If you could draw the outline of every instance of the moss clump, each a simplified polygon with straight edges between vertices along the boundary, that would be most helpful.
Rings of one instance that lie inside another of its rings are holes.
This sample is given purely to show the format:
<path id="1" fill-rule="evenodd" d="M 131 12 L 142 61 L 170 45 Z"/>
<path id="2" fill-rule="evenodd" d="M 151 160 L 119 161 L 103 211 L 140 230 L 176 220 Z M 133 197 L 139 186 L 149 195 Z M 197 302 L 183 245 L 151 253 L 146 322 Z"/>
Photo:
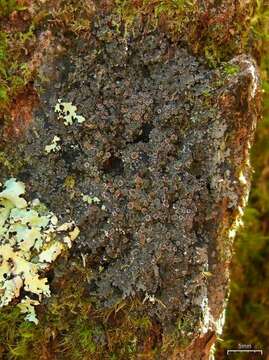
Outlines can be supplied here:
<path id="1" fill-rule="evenodd" d="M 26 30 L 21 32 L 2 30 L 0 34 L 0 102 L 1 108 L 6 110 L 9 103 L 13 98 L 17 94 L 33 79 L 34 75 L 27 62 L 27 56 L 25 56 L 25 49 L 33 45 L 36 39 L 35 28 L 31 23 Z M 1 25 L 1 18 L 0 23 Z"/>
<path id="2" fill-rule="evenodd" d="M 37 75 L 37 71 L 39 60 L 38 51 L 42 51 L 41 39 L 39 35 L 47 30 L 57 33 L 59 38 L 63 33 L 68 37 L 82 35 L 90 32 L 92 19 L 95 11 L 95 7 L 94 2 L 75 1 L 57 0 L 44 3 L 35 0 L 30 7 L 28 0 L 0 0 L 0 24 L 1 28 L 0 35 L 0 114 L 3 115 L 8 110 L 18 94 L 22 92 L 25 87 L 33 82 Z"/>
<path id="3" fill-rule="evenodd" d="M 143 313 L 143 304 L 138 299 L 127 302 L 122 302 L 112 308 L 103 311 L 98 310 L 98 301 L 93 297 L 85 296 L 88 284 L 86 279 L 91 277 L 90 271 L 81 266 L 78 261 L 71 261 L 70 267 L 70 259 L 64 259 L 59 263 L 52 282 L 53 296 L 44 304 L 38 308 L 39 325 L 24 322 L 22 316 L 16 308 L 7 308 L 0 310 L 0 353 L 3 359 L 23 359 L 36 360 L 53 358 L 66 360 L 98 359 L 102 360 L 115 359 L 135 359 L 139 356 L 151 359 L 161 353 L 160 342 L 161 338 L 159 326 Z M 69 265 L 69 270 L 67 270 L 67 260 Z"/>
<path id="4" fill-rule="evenodd" d="M 165 0 L 150 1 L 146 0 L 135 1 L 129 0 L 116 0 L 114 12 L 118 14 L 126 30 L 126 33 L 132 33 L 136 23 L 142 19 L 144 26 L 150 29 L 162 28 L 171 36 L 174 41 L 182 41 L 189 46 L 192 52 L 203 55 L 211 66 L 216 66 L 221 60 L 227 60 L 236 54 L 238 54 L 245 50 L 248 45 L 251 21 L 257 5 L 254 1 L 249 1 L 247 4 L 240 2 L 235 3 L 229 0 L 224 2 L 220 1 L 211 2 L 207 1 L 200 2 L 196 1 L 180 0 L 169 1 Z"/>
<path id="5" fill-rule="evenodd" d="M 0 19 L 3 17 L 9 16 L 13 11 L 22 11 L 26 9 L 26 6 L 23 5 L 16 0 L 0 0 Z"/>
<path id="6" fill-rule="evenodd" d="M 239 72 L 240 68 L 238 66 L 231 64 L 226 64 L 224 67 L 224 72 L 228 75 L 235 75 Z"/>
<path id="7" fill-rule="evenodd" d="M 6 167 L 9 172 L 12 173 L 14 169 L 14 165 L 8 158 L 4 152 L 0 152 L 0 162 L 1 166 L 2 166 Z"/>

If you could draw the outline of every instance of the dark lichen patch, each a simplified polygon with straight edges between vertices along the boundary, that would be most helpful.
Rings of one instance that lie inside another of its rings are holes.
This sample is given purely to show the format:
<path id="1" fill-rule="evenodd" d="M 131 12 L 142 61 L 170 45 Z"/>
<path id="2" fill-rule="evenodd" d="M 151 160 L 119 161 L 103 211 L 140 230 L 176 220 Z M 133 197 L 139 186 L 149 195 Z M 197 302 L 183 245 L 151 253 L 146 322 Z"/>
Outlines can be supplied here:
<path id="1" fill-rule="evenodd" d="M 46 80 L 46 71 L 38 72 L 43 63 L 47 63 L 45 59 L 53 57 L 69 48 L 71 41 L 75 38 L 91 38 L 96 23 L 102 23 L 104 17 L 108 17 L 109 27 L 104 27 L 100 32 L 100 39 L 105 41 L 116 37 L 123 32 L 127 42 L 136 37 L 159 29 L 164 33 L 174 42 L 183 44 L 194 54 L 202 55 L 212 67 L 216 66 L 223 60 L 227 61 L 236 54 L 241 54 L 244 50 L 249 49 L 249 42 L 251 26 L 251 18 L 260 5 L 254 1 L 250 1 L 243 6 L 241 1 L 236 3 L 231 0 L 225 2 L 215 1 L 169 1 L 158 0 L 153 2 L 141 0 L 136 1 L 130 0 L 125 1 L 117 0 L 96 1 L 92 0 L 87 2 L 70 0 L 48 0 L 44 2 L 23 0 L 3 1 L 0 10 L 0 24 L 2 28 L 0 35 L 1 42 L 0 53 L 0 107 L 1 123 L 7 126 L 6 137 L 20 136 L 21 132 L 28 124 L 32 114 L 23 115 L 15 132 L 12 123 L 17 122 L 10 114 L 16 97 L 32 86 L 33 81 L 39 76 Z M 124 52 L 119 49 L 116 54 L 114 49 L 107 46 L 107 55 L 113 53 L 115 58 L 121 58 Z M 33 90 L 35 94 L 42 92 L 42 87 L 36 86 Z M 145 77 L 148 76 L 147 63 L 143 69 Z M 156 49 L 156 57 L 161 49 Z M 95 56 L 103 56 L 95 51 Z M 25 96 L 22 101 L 30 100 Z M 34 101 L 30 109 L 30 114 L 34 105 Z"/>
<path id="2" fill-rule="evenodd" d="M 254 64 L 245 56 L 236 60 L 241 72 L 230 77 L 221 70 L 210 70 L 204 60 L 192 56 L 185 48 L 176 46 L 163 32 L 155 30 L 146 35 L 127 39 L 125 33 L 118 32 L 114 37 L 110 16 L 97 19 L 93 27 L 91 39 L 75 41 L 71 50 L 51 66 L 55 80 L 44 87 L 40 108 L 36 115 L 35 120 L 14 152 L 12 146 L 7 145 L 5 151 L 9 161 L 26 158 L 33 171 L 28 174 L 28 186 L 30 191 L 43 202 L 64 221 L 72 217 L 81 229 L 81 235 L 74 251 L 79 257 L 82 252 L 92 272 L 92 282 L 88 292 L 95 296 L 100 307 L 111 307 L 126 298 L 137 296 L 141 299 L 146 314 L 158 321 L 164 333 L 171 333 L 184 312 L 190 314 L 193 334 L 200 333 L 206 308 L 208 280 L 203 274 L 212 269 L 214 281 L 218 276 L 214 271 L 223 247 L 221 242 L 214 258 L 210 255 L 220 233 L 225 237 L 245 191 L 238 182 L 238 171 L 246 157 L 246 142 L 251 139 L 255 118 L 240 110 L 240 99 L 235 98 L 238 93 L 250 100 L 253 79 L 242 63 Z M 86 122 L 68 125 L 54 112 L 58 99 L 76 106 Z M 61 139 L 59 150 L 47 154 L 44 150 L 56 135 Z M 82 199 L 84 195 L 98 198 L 99 202 L 89 204 Z M 221 286 L 220 304 L 224 296 L 225 279 L 219 279 Z M 7 168 L 3 170 L 2 178 L 10 176 Z M 229 215 L 227 222 L 223 223 L 223 212 Z M 178 333 L 182 332 L 182 326 L 178 326 Z M 228 254 L 231 244 L 227 243 Z M 239 135 L 241 140 L 235 143 Z"/>
<path id="3" fill-rule="evenodd" d="M 250 1 L 242 6 L 242 2 L 235 3 L 231 0 L 225 2 L 213 1 L 169 1 L 158 0 L 153 2 L 140 0 L 136 1 L 107 0 L 102 2 L 90 0 L 85 5 L 85 1 L 49 0 L 45 2 L 21 0 L 6 1 L 2 0 L 0 10 L 0 22 L 2 29 L 0 36 L 1 40 L 0 63 L 0 106 L 7 111 L 13 98 L 36 78 L 38 68 L 42 63 L 45 50 L 51 47 L 45 38 L 48 34 L 57 46 L 61 43 L 65 47 L 70 46 L 70 39 L 78 37 L 90 38 L 92 33 L 94 18 L 96 22 L 106 14 L 110 14 L 109 20 L 111 28 L 101 30 L 101 39 L 108 39 L 114 37 L 123 30 L 126 38 L 138 36 L 142 29 L 146 33 L 159 28 L 175 41 L 182 41 L 193 53 L 203 55 L 212 66 L 216 66 L 223 59 L 228 60 L 248 47 L 249 33 L 255 16 L 251 22 L 251 17 L 260 4 Z M 147 71 L 145 66 L 145 75 Z"/>

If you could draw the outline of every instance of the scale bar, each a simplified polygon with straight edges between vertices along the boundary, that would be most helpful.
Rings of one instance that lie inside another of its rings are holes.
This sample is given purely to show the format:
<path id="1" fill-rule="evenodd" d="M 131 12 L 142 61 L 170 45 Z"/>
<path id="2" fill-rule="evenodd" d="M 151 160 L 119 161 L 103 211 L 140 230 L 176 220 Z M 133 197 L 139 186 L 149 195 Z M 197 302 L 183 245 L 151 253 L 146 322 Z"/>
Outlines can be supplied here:
<path id="1" fill-rule="evenodd" d="M 249 353 L 253 352 L 251 353 L 261 353 L 259 354 L 263 355 L 263 350 L 246 349 L 245 349 L 229 349 L 231 350 L 227 350 L 227 355 L 229 355 L 231 353 L 244 352 Z"/>

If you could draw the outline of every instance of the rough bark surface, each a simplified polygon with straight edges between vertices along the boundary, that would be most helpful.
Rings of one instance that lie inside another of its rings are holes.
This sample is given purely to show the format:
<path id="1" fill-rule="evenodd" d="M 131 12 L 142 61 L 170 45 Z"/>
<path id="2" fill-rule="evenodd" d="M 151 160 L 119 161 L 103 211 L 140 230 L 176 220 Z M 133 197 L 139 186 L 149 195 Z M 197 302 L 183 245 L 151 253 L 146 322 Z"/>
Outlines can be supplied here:
<path id="1" fill-rule="evenodd" d="M 192 341 L 186 350 L 174 350 L 169 356 L 173 359 L 207 359 L 216 333 L 221 330 L 229 277 L 228 267 L 231 256 L 234 232 L 246 202 L 251 174 L 249 153 L 257 118 L 258 79 L 255 64 L 249 56 L 240 56 L 214 70 L 210 69 L 202 59 L 193 57 L 184 47 L 173 44 L 159 31 L 141 35 L 138 30 L 133 38 L 126 39 L 123 35 L 112 33 L 106 22 L 98 21 L 90 39 L 75 41 L 66 53 L 53 60 L 46 59 L 39 72 L 50 81 L 35 84 L 43 89 L 33 120 L 15 143 L 8 141 L 4 146 L 5 153 L 11 163 L 22 161 L 23 167 L 12 175 L 25 182 L 32 199 L 39 198 L 63 221 L 74 220 L 82 231 L 72 250 L 75 256 L 87 256 L 87 266 L 91 267 L 93 275 L 88 287 L 88 293 L 97 297 L 100 308 L 113 306 L 123 299 L 138 296 L 144 302 L 144 311 L 160 324 L 163 336 L 168 336 L 176 328 Z M 77 114 L 84 116 L 86 122 L 66 126 L 54 110 L 59 99 L 77 106 Z M 55 135 L 60 138 L 58 151 L 47 154 L 44 148 L 51 143 Z M 83 194 L 100 199 L 90 205 L 83 200 Z M 11 176 L 7 169 L 3 169 L 0 178 L 2 182 Z M 8 131 L 2 128 L 2 135 Z"/>

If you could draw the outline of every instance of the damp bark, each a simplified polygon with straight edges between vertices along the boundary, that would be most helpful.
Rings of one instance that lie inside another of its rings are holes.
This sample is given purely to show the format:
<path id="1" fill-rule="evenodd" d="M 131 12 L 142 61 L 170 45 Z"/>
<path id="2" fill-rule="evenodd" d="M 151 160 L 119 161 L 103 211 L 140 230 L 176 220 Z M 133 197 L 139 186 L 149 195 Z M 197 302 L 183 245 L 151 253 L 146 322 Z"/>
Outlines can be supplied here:
<path id="1" fill-rule="evenodd" d="M 144 33 L 138 29 L 130 36 L 115 30 L 107 20 L 97 20 L 89 39 L 74 40 L 65 54 L 52 59 L 48 58 L 40 68 L 40 78 L 46 77 L 46 82 L 36 81 L 35 87 L 41 90 L 39 104 L 34 113 L 33 120 L 15 142 L 10 139 L 4 143 L 2 149 L 9 164 L 22 164 L 18 167 L 4 166 L 1 170 L 1 183 L 13 176 L 25 183 L 32 199 L 38 198 L 64 222 L 72 218 L 80 229 L 80 235 L 71 251 L 73 258 L 83 257 L 93 274 L 85 287 L 84 296 L 94 296 L 100 309 L 111 308 L 125 299 L 139 298 L 143 304 L 143 312 L 159 325 L 164 338 L 178 329 L 182 337 L 190 339 L 190 344 L 186 350 L 173 348 L 161 357 L 179 359 L 207 359 L 217 332 L 221 332 L 229 279 L 228 267 L 231 258 L 233 237 L 248 196 L 251 173 L 249 154 L 257 119 L 258 77 L 255 63 L 249 56 L 241 55 L 211 70 L 204 60 L 190 54 L 184 45 L 173 42 L 160 30 Z M 85 118 L 84 122 L 67 126 L 54 110 L 59 99 L 77 106 L 77 113 Z M 45 147 L 51 143 L 56 135 L 59 139 L 57 151 L 46 152 Z M 99 198 L 90 204 L 82 199 L 84 195 Z M 5 128 L 0 131 L 5 136 Z"/>

